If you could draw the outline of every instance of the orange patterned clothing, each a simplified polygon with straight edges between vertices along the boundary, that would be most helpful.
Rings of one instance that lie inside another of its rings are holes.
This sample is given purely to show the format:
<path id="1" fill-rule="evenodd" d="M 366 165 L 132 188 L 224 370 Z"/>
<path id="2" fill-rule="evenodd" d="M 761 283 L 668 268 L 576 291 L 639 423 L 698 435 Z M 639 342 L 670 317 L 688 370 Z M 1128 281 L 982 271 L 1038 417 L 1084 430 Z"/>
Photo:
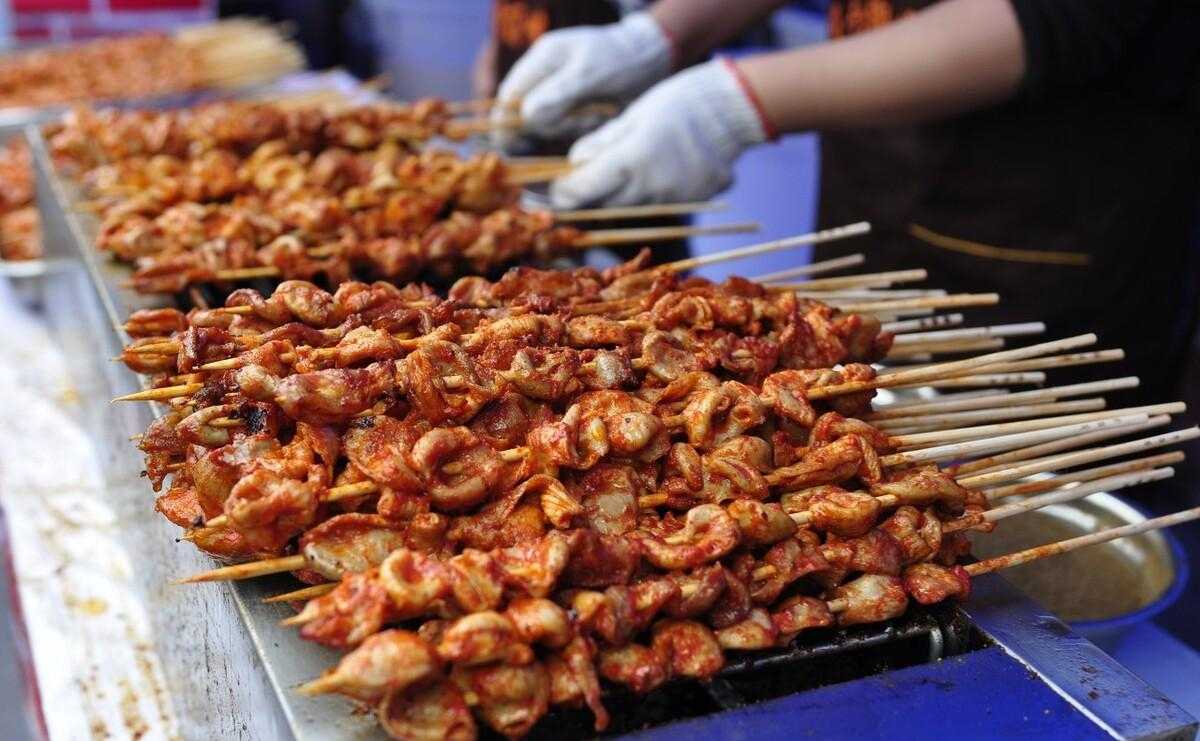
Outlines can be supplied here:
<path id="1" fill-rule="evenodd" d="M 497 48 L 497 79 L 502 79 L 518 58 L 542 35 L 548 31 L 569 26 L 606 24 L 619 20 L 619 13 L 615 3 L 604 0 L 495 0 L 493 17 L 493 33 Z"/>

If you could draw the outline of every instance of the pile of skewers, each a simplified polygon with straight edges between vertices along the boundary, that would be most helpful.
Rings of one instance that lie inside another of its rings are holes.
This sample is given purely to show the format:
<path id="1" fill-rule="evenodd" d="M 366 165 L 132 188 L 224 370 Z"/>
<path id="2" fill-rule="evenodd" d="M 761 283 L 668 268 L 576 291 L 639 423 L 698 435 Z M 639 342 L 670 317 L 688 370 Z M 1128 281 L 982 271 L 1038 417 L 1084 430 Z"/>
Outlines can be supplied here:
<path id="1" fill-rule="evenodd" d="M 454 131 L 450 105 L 429 99 L 409 106 L 361 107 L 337 110 L 289 109 L 262 103 L 223 104 L 167 113 L 78 111 L 47 131 L 49 147 L 60 169 L 74 173 L 101 220 L 97 247 L 138 266 L 130 282 L 139 292 L 173 293 L 199 283 L 266 277 L 323 281 L 334 287 L 356 275 L 407 281 L 423 275 L 444 279 L 468 272 L 486 274 L 517 261 L 541 261 L 590 247 L 682 238 L 694 234 L 747 232 L 754 224 L 583 232 L 568 222 L 644 214 L 677 214 L 709 209 L 709 204 L 668 205 L 664 208 L 557 214 L 519 209 L 516 205 L 522 184 L 552 177 L 562 165 L 543 162 L 511 163 L 490 153 L 465 159 L 449 152 L 413 150 L 430 137 Z"/>
<path id="2" fill-rule="evenodd" d="M 1169 452 L 1027 482 L 1024 478 L 1175 444 L 1199 434 L 1193 429 L 1086 449 L 1088 445 L 1166 424 L 1181 404 L 1103 411 L 1103 400 L 1061 400 L 1130 387 L 1136 378 L 1011 393 L 992 392 L 871 409 L 875 392 L 1116 359 L 1119 351 L 1068 353 L 1096 341 L 1084 336 L 970 358 L 878 373 L 872 364 L 900 345 L 933 350 L 960 336 L 922 332 L 918 342 L 897 343 L 892 332 L 936 327 L 939 317 L 891 322 L 740 278 L 716 284 L 635 262 L 610 272 L 514 270 L 496 282 L 464 277 L 444 299 L 420 285 L 344 283 L 333 294 L 301 281 L 285 281 L 268 297 L 247 288 L 234 292 L 221 309 L 138 311 L 125 327 L 134 340 L 121 357 L 131 369 L 150 376 L 150 389 L 122 399 L 166 403 L 167 410 L 138 441 L 164 517 L 187 529 L 186 539 L 217 557 L 247 562 L 193 576 L 187 582 L 233 579 L 290 571 L 310 586 L 274 599 L 306 602 L 290 623 L 307 639 L 349 652 L 336 668 L 300 689 L 307 694 L 337 692 L 373 709 L 394 738 L 475 737 L 477 719 L 507 737 L 522 737 L 555 705 L 586 705 L 605 728 L 602 680 L 645 693 L 675 678 L 706 680 L 721 670 L 726 651 L 765 650 L 788 644 L 804 631 L 890 620 L 909 607 L 968 597 L 971 576 L 1138 530 L 1125 528 L 966 566 L 967 534 L 1042 506 L 1167 477 L 1182 454 Z M 1137 526 L 1144 530 L 1200 516 L 1191 511 Z M 867 276 L 827 286 L 878 285 Z"/>
<path id="3" fill-rule="evenodd" d="M 7 55 L 0 63 L 0 107 L 46 107 L 89 101 L 143 99 L 210 88 L 236 88 L 262 83 L 304 67 L 303 53 L 274 27 L 253 20 L 236 19 L 185 29 L 172 36 L 151 33 L 96 40 L 68 46 L 55 46 Z M 33 170 L 29 151 L 21 137 L 13 136 L 0 151 L 0 260 L 34 260 L 43 256 L 38 214 L 33 202 Z"/>
<path id="4" fill-rule="evenodd" d="M 129 99 L 132 91 L 144 99 L 208 88 L 236 88 L 265 82 L 305 67 L 302 51 L 271 25 L 247 19 L 236 19 L 184 29 L 172 35 L 149 33 L 90 41 L 67 46 L 55 46 L 11 54 L 0 60 L 0 107 L 41 107 L 87 101 Z"/>

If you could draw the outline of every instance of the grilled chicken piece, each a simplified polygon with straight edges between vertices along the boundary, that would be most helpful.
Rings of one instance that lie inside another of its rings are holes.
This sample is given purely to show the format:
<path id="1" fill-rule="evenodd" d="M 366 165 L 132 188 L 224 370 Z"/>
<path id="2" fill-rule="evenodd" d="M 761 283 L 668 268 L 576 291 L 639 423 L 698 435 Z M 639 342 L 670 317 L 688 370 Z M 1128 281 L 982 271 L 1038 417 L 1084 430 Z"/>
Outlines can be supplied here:
<path id="1" fill-rule="evenodd" d="M 830 591 L 831 600 L 845 600 L 845 608 L 836 613 L 838 625 L 845 626 L 866 623 L 878 623 L 897 617 L 903 614 L 907 608 L 908 598 L 903 581 L 899 577 L 880 574 L 865 574 Z"/>
<path id="2" fill-rule="evenodd" d="M 392 738 L 407 741 L 474 741 L 477 737 L 477 728 L 473 717 L 458 687 L 451 682 L 444 679 L 389 693 L 379 704 L 376 713 L 381 726 Z"/>
<path id="3" fill-rule="evenodd" d="M 415 633 L 402 630 L 388 630 L 373 635 L 344 657 L 333 670 L 326 673 L 322 678 L 326 692 L 335 692 L 365 703 L 376 704 L 390 694 L 404 691 L 414 685 L 438 675 L 442 666 L 438 656 L 424 640 Z"/>
<path id="4" fill-rule="evenodd" d="M 905 570 L 903 576 L 904 587 L 912 598 L 920 604 L 935 604 L 951 598 L 964 602 L 970 595 L 970 578 L 966 571 L 960 566 L 947 567 L 932 563 L 918 563 L 908 566 Z"/>

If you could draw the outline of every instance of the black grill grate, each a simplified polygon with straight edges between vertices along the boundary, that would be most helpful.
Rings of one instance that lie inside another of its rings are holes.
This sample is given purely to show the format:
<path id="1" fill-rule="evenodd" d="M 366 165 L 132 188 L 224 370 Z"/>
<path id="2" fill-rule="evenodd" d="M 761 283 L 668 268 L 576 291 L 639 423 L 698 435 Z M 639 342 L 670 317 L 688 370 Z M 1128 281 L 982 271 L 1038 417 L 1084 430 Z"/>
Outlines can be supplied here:
<path id="1" fill-rule="evenodd" d="M 721 674 L 710 683 L 672 682 L 648 695 L 635 695 L 620 687 L 605 685 L 604 701 L 613 719 L 604 736 L 614 736 L 719 712 L 807 690 L 900 669 L 987 646 L 988 641 L 955 606 L 939 605 L 930 608 L 912 607 L 903 618 L 880 625 L 866 625 L 843 630 L 821 630 L 802 635 L 790 648 L 768 652 L 750 652 L 732 657 Z M 538 741 L 558 741 L 595 736 L 591 715 L 587 710 L 556 709 L 534 729 L 529 738 Z"/>

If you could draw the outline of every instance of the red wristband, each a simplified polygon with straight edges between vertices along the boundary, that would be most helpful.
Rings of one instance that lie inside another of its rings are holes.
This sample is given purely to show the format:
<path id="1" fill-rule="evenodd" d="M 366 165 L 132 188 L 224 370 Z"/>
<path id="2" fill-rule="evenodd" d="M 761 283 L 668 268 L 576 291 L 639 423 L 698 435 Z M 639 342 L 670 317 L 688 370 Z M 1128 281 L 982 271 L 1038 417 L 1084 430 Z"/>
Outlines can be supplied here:
<path id="1" fill-rule="evenodd" d="M 750 102 L 757 114 L 767 139 L 771 141 L 778 139 L 779 133 L 777 128 L 768 116 L 762 103 L 756 92 L 735 62 L 727 57 L 722 57 L 721 61 L 736 80 L 740 88 Z"/>
<path id="2" fill-rule="evenodd" d="M 668 44 L 670 60 L 670 69 L 672 73 L 681 69 L 683 63 L 681 49 L 675 35 L 661 22 L 650 13 L 650 16 Z"/>

